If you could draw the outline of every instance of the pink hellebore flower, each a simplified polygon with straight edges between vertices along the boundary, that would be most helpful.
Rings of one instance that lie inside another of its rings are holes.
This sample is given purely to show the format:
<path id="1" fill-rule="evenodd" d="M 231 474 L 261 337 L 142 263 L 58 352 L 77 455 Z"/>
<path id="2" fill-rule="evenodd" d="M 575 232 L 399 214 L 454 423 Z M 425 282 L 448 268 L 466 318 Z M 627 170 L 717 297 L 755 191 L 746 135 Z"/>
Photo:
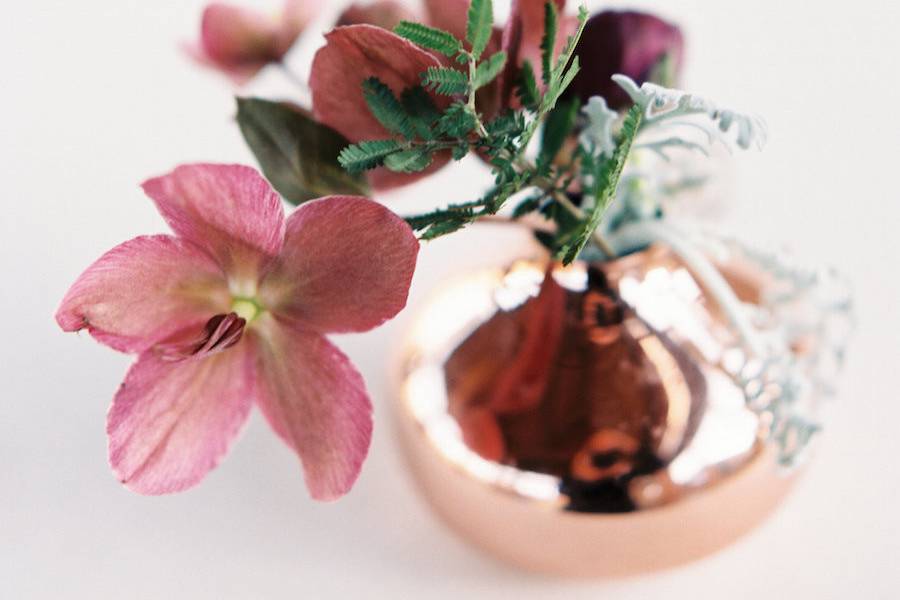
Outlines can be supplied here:
<path id="1" fill-rule="evenodd" d="M 87 330 L 99 341 L 119 351 L 138 354 L 108 413 L 109 459 L 115 473 L 128 488 L 147 495 L 181 491 L 198 483 L 222 459 L 256 403 L 276 433 L 300 456 L 310 494 L 318 500 L 335 499 L 348 491 L 358 476 L 372 436 L 371 406 L 361 376 L 346 357 L 324 337 L 328 333 L 366 331 L 395 316 L 405 305 L 419 245 L 408 225 L 383 206 L 362 197 L 332 196 L 304 204 L 285 220 L 280 198 L 253 168 L 233 165 L 187 165 L 142 185 L 176 235 L 141 236 L 112 249 L 84 272 L 66 295 L 55 318 L 65 331 Z"/>
<path id="2" fill-rule="evenodd" d="M 200 63 L 224 72 L 238 85 L 244 84 L 268 64 L 281 61 L 299 36 L 317 14 L 321 6 L 320 0 L 287 0 L 279 15 L 269 15 L 256 10 L 217 2 L 209 5 L 204 10 L 201 23 L 200 43 L 187 45 L 187 52 Z"/>

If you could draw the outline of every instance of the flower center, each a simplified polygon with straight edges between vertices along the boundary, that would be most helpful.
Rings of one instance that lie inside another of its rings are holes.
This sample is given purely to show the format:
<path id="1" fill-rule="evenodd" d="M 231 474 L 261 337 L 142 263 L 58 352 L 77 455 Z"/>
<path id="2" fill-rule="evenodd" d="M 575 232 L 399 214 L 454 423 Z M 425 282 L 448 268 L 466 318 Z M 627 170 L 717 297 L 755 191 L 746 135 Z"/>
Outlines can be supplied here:
<path id="1" fill-rule="evenodd" d="M 257 318 L 264 310 L 263 306 L 259 303 L 257 299 L 252 297 L 234 297 L 231 307 L 231 311 L 235 313 L 241 318 L 245 320 L 248 324 Z"/>

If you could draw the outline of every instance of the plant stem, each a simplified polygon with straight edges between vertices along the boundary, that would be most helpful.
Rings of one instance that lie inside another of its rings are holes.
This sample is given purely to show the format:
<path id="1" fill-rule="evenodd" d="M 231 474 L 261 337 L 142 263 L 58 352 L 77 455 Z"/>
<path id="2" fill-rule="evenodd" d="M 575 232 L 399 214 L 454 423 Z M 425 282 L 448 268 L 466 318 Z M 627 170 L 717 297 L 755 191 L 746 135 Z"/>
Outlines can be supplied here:
<path id="1" fill-rule="evenodd" d="M 583 221 L 587 219 L 585 212 L 573 203 L 569 199 L 565 194 L 555 189 L 551 194 L 555 201 L 562 206 L 577 218 Z M 600 233 L 595 230 L 592 234 L 593 241 L 604 254 L 609 258 L 616 258 L 617 254 L 615 251 L 603 237 Z"/>

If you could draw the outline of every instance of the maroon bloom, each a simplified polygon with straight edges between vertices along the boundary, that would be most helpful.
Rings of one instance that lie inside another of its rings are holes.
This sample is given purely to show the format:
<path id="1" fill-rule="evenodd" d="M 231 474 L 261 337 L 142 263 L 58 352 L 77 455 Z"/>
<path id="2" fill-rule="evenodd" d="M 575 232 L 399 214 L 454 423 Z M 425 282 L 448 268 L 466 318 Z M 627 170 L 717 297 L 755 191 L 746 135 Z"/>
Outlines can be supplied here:
<path id="1" fill-rule="evenodd" d="M 670 55 L 676 70 L 681 64 L 683 56 L 683 37 L 679 28 L 647 13 L 633 12 L 604 11 L 591 17 L 587 23 L 582 37 L 576 50 L 581 66 L 581 70 L 565 93 L 564 98 L 578 97 L 583 103 L 593 96 L 603 96 L 610 108 L 617 110 L 630 105 L 630 99 L 624 91 L 610 79 L 612 75 L 619 73 L 629 76 L 639 85 L 649 80 L 655 68 L 666 55 Z M 675 82 L 655 82 L 671 84 Z"/>

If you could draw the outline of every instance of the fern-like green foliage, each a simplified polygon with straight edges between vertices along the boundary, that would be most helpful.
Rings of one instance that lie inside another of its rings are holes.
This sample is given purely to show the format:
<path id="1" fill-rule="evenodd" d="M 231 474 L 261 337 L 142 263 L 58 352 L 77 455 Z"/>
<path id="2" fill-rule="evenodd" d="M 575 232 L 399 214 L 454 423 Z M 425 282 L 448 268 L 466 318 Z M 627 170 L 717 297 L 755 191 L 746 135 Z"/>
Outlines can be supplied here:
<path id="1" fill-rule="evenodd" d="M 450 96 L 467 94 L 469 87 L 468 76 L 463 72 L 452 68 L 440 67 L 430 67 L 422 75 L 422 82 L 423 86 L 439 94 Z"/>
<path id="2" fill-rule="evenodd" d="M 559 255 L 565 264 L 573 262 L 585 247 L 596 229 L 600 224 L 610 204 L 615 198 L 621 175 L 640 127 L 644 112 L 640 106 L 635 105 L 628 112 L 622 126 L 616 148 L 611 157 L 607 159 L 585 155 L 585 164 L 593 169 L 589 170 L 584 193 L 595 201 L 588 215 L 573 232 L 571 238 L 560 250 Z"/>
<path id="3" fill-rule="evenodd" d="M 392 171 L 406 173 L 418 172 L 423 170 L 429 166 L 432 162 L 432 154 L 430 149 L 424 148 L 415 148 L 408 150 L 403 150 L 389 155 L 384 158 L 384 166 Z"/>
<path id="4" fill-rule="evenodd" d="M 468 109 L 466 105 L 460 102 L 456 102 L 445 112 L 438 122 L 437 129 L 443 135 L 453 138 L 464 138 L 472 132 L 476 125 L 475 118 Z"/>
<path id="5" fill-rule="evenodd" d="M 516 94 L 522 104 L 525 108 L 534 112 L 538 110 L 541 100 L 541 95 L 537 84 L 536 77 L 532 63 L 526 59 L 523 63 L 521 69 L 520 78 L 516 87 Z"/>
<path id="6" fill-rule="evenodd" d="M 363 95 L 372 115 L 390 132 L 399 134 L 408 139 L 414 138 L 415 131 L 404 108 L 388 86 L 375 77 L 370 77 L 363 82 Z"/>
<path id="7" fill-rule="evenodd" d="M 558 16 L 556 4 L 552 0 L 548 0 L 545 4 L 544 18 L 545 22 L 544 32 L 540 46 L 541 52 L 542 67 L 543 71 L 542 75 L 545 85 L 549 86 L 552 79 L 552 74 L 555 46 L 558 33 Z"/>
<path id="8" fill-rule="evenodd" d="M 472 57 L 476 60 L 480 57 L 487 45 L 492 34 L 493 24 L 493 11 L 492 0 L 472 0 L 469 9 L 468 14 L 466 36 L 471 48 Z"/>
<path id="9" fill-rule="evenodd" d="M 423 47 L 440 53 L 451 58 L 455 57 L 463 51 L 462 43 L 449 32 L 422 24 L 407 21 L 403 21 L 395 27 L 394 33 Z"/>
<path id="10" fill-rule="evenodd" d="M 427 92 L 420 86 L 405 89 L 401 96 L 400 102 L 408 117 L 411 125 L 417 136 L 424 140 L 431 140 L 435 138 L 434 126 L 442 115 Z"/>
<path id="11" fill-rule="evenodd" d="M 400 143 L 394 140 L 370 140 L 348 146 L 342 150 L 338 158 L 341 165 L 348 171 L 352 173 L 361 172 L 381 165 L 387 156 L 402 149 Z"/>
<path id="12" fill-rule="evenodd" d="M 507 58 L 506 52 L 499 51 L 478 65 L 472 83 L 472 85 L 476 90 L 488 84 L 498 76 L 505 66 Z"/>

